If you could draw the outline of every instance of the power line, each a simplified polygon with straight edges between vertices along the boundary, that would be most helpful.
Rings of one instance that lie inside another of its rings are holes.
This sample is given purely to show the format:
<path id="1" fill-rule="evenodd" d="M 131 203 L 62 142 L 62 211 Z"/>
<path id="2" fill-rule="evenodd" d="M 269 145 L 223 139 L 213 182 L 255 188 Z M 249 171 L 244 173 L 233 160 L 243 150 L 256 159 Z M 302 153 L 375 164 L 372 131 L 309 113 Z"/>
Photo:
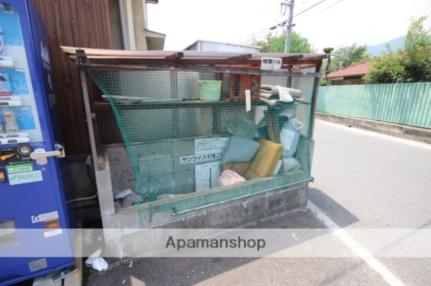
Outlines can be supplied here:
<path id="1" fill-rule="evenodd" d="M 274 2 L 272 3 L 268 3 L 264 6 L 259 9 L 259 10 L 252 13 L 252 16 L 257 16 L 268 15 L 275 12 L 277 7 L 276 7 Z M 265 32 L 265 33 L 269 32 L 269 28 L 265 28 L 257 31 L 243 36 L 237 37 L 232 41 L 237 42 L 243 42 L 240 40 L 244 39 L 248 39 L 253 37 L 257 35 Z"/>
<path id="2" fill-rule="evenodd" d="M 251 13 L 249 13 L 249 17 L 251 17 L 265 15 L 269 14 L 269 12 L 273 13 L 278 9 L 276 6 L 277 3 L 275 1 L 267 4 L 261 7 L 259 6 L 257 10 L 251 11 Z M 277 1 L 279 0 L 275 0 Z"/>
<path id="3" fill-rule="evenodd" d="M 336 2 L 322 10 L 317 14 L 320 14 L 326 11 L 340 3 L 346 0 L 340 0 Z"/>
<path id="4" fill-rule="evenodd" d="M 258 31 L 245 36 L 241 38 L 248 38 L 262 33 L 268 31 L 268 32 L 277 28 L 285 26 L 287 22 L 287 20 L 285 20 L 281 22 L 268 28 L 265 28 Z M 302 15 L 315 7 L 327 1 L 328 0 L 321 0 L 299 12 L 295 15 L 293 16 L 295 17 L 299 17 L 297 16 Z M 324 12 L 344 1 L 345 0 L 338 0 L 338 1 L 327 7 L 319 13 L 319 14 Z"/>
<path id="5" fill-rule="evenodd" d="M 271 28 L 269 27 L 265 28 L 264 28 L 249 34 L 236 38 L 236 40 L 247 39 L 252 38 L 258 35 L 263 33 L 267 33 L 271 31 Z"/>
<path id="6" fill-rule="evenodd" d="M 258 31 L 254 32 L 242 37 L 238 38 L 237 39 L 237 40 L 241 39 L 245 39 L 255 37 L 255 36 L 264 32 L 270 32 L 270 31 L 275 29 L 278 27 L 282 27 L 286 25 L 287 21 L 288 20 L 286 20 L 268 28 L 265 28 Z M 322 0 L 316 3 L 304 10 L 293 16 L 295 17 L 306 12 L 305 10 L 309 10 L 323 2 L 327 0 Z M 267 11 L 269 10 L 268 8 Z"/>
<path id="7" fill-rule="evenodd" d="M 298 16 L 303 14 L 315 7 L 328 0 L 321 0 L 319 1 L 305 9 L 298 13 L 294 15 L 294 17 L 298 17 Z M 285 26 L 287 21 L 285 20 L 269 28 L 272 30 L 278 27 L 279 26 Z"/>
<path id="8" fill-rule="evenodd" d="M 256 37 L 256 36 L 261 34 L 270 32 L 270 28 L 266 28 L 262 29 L 258 31 L 251 33 L 245 36 L 240 37 L 236 39 L 237 41 L 243 39 L 249 40 L 250 39 Z"/>
<path id="9" fill-rule="evenodd" d="M 295 15 L 294 16 L 294 17 L 298 17 L 298 16 L 303 14 L 313 8 L 317 6 L 326 1 L 328 0 L 321 0 L 319 1 L 305 9 Z"/>

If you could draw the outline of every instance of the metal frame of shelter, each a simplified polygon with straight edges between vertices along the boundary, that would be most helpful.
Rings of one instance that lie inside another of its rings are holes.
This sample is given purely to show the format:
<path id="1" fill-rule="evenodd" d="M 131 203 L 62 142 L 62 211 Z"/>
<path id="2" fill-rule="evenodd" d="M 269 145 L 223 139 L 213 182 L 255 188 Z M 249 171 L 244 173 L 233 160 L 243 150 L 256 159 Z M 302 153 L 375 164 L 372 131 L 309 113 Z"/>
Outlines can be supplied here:
<path id="1" fill-rule="evenodd" d="M 92 161 L 94 167 L 100 208 L 104 228 L 112 228 L 128 226 L 143 226 L 138 213 L 154 213 L 161 212 L 168 213 L 171 217 L 180 215 L 208 207 L 270 191 L 309 183 L 312 179 L 310 172 L 301 173 L 288 177 L 279 177 L 263 178 L 247 182 L 238 186 L 225 187 L 213 192 L 192 193 L 176 198 L 170 198 L 142 203 L 138 208 L 130 208 L 119 210 L 115 208 L 110 173 L 109 159 L 102 153 L 103 145 L 98 147 L 94 124 L 95 118 L 88 92 L 88 76 L 91 72 L 120 70 L 135 71 L 190 71 L 233 74 L 285 77 L 289 87 L 295 79 L 308 79 L 310 83 L 310 98 L 301 102 L 309 111 L 307 120 L 309 125 L 305 134 L 310 144 L 308 148 L 312 157 L 314 116 L 315 112 L 321 65 L 325 55 L 281 54 L 268 53 L 251 54 L 185 51 L 180 52 L 164 51 L 131 51 L 88 49 L 83 49 L 72 47 L 62 47 L 63 51 L 79 68 L 83 100 L 91 148 Z M 180 102 L 149 102 L 141 106 L 145 109 L 186 107 L 193 108 L 219 106 L 223 107 L 224 101 L 213 103 L 194 101 L 182 101 Z M 260 66 L 262 57 L 277 58 L 282 58 L 282 68 L 278 70 L 261 70 Z M 107 102 L 95 102 L 94 105 L 109 107 Z M 154 226 L 150 223 L 144 226 Z M 236 104 L 245 104 L 240 102 Z"/>

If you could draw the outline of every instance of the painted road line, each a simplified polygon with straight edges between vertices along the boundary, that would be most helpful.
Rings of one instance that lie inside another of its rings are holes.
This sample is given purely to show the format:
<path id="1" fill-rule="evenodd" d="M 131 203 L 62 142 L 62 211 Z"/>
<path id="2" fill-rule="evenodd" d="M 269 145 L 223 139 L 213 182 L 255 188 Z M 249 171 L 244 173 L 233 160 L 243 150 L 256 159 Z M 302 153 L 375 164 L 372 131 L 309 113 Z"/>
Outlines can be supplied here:
<path id="1" fill-rule="evenodd" d="M 324 213 L 313 203 L 310 200 L 308 203 L 308 207 L 311 212 L 326 225 L 329 229 L 334 230 L 334 233 L 338 239 L 339 239 L 347 246 L 365 262 L 386 281 L 389 285 L 394 286 L 401 286 L 406 285 L 400 280 L 390 271 L 376 258 L 365 248 L 353 238 L 345 231 L 332 220 Z"/>

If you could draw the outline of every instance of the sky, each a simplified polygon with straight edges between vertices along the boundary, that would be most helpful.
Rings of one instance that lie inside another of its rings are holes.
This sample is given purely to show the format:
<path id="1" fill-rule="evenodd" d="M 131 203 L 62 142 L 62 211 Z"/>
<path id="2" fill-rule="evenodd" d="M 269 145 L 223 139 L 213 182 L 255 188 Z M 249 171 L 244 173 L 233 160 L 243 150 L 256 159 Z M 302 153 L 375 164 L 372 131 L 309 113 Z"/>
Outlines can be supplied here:
<path id="1" fill-rule="evenodd" d="M 284 20 L 286 16 L 281 15 L 280 0 L 159 0 L 158 4 L 147 4 L 149 29 L 166 34 L 165 50 L 181 50 L 199 39 L 236 43 L 250 43 L 255 39 L 260 39 L 270 32 L 269 28 Z M 347 46 L 354 43 L 372 45 L 384 43 L 405 34 L 412 17 L 428 16 L 426 23 L 426 29 L 431 28 L 431 0 L 323 0 L 322 3 L 294 18 L 294 30 L 309 39 L 315 50 L 320 52 L 325 47 L 337 47 Z M 295 0 L 294 14 L 296 14 L 322 0 Z M 272 32 L 281 32 L 280 28 Z"/>

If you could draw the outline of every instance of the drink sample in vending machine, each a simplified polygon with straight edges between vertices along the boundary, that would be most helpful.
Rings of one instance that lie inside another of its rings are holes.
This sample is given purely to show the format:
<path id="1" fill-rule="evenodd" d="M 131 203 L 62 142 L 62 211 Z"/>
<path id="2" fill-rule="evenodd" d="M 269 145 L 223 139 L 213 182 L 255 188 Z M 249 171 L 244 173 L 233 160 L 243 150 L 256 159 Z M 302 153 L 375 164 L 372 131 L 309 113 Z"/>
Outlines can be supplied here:
<path id="1" fill-rule="evenodd" d="M 4 34 L 3 29 L 4 28 L 0 27 L 0 55 L 3 55 L 4 51 Z"/>
<path id="2" fill-rule="evenodd" d="M 8 111 L 3 113 L 4 119 L 5 129 L 7 133 L 12 132 L 16 132 L 20 130 L 16 121 L 15 114 L 12 112 Z"/>
<path id="3" fill-rule="evenodd" d="M 0 67 L 5 68 L 11 68 L 14 66 L 13 59 L 12 57 L 7 56 L 3 55 L 5 54 L 5 41 L 3 29 L 0 25 Z"/>

